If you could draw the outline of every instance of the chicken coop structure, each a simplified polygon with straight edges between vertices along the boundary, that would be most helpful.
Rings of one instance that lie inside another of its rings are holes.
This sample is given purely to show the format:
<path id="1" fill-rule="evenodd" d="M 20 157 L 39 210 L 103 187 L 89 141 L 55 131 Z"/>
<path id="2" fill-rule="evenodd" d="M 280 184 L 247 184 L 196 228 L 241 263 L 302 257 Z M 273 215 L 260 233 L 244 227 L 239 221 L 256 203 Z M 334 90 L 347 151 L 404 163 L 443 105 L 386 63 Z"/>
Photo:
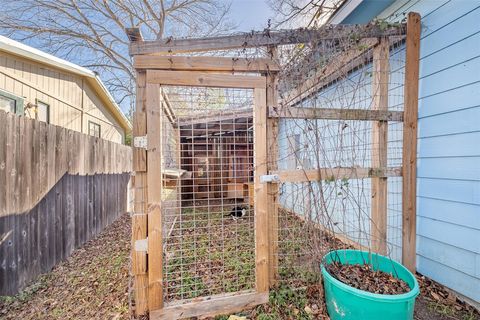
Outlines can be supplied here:
<path id="1" fill-rule="evenodd" d="M 320 264 L 318 260 L 326 242 L 378 252 L 402 261 L 409 269 L 415 269 L 416 143 L 420 17 L 411 13 L 406 24 L 388 25 L 381 24 L 330 26 L 314 29 L 260 32 L 219 37 L 191 39 L 144 40 L 138 29 L 129 29 L 130 49 L 137 75 L 136 110 L 134 116 L 134 183 L 135 193 L 132 234 L 132 268 L 136 314 L 149 312 L 151 318 L 172 319 L 223 314 L 268 302 L 269 287 L 295 276 L 302 266 Z"/>

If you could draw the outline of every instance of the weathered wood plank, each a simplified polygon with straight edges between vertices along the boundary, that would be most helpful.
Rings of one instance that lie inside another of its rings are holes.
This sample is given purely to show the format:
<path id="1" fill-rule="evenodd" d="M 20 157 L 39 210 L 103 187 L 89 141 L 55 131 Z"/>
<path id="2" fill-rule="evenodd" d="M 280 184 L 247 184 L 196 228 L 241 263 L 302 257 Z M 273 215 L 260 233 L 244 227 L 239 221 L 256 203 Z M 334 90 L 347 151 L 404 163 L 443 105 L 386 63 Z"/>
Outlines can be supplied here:
<path id="1" fill-rule="evenodd" d="M 134 116 L 133 128 L 132 133 L 133 137 L 145 136 L 147 132 L 146 121 L 146 96 L 145 92 L 146 86 L 146 72 L 137 72 L 136 102 L 136 106 Z M 138 148 L 133 147 L 133 171 L 137 172 L 146 172 L 146 152 L 144 149 Z"/>
<path id="2" fill-rule="evenodd" d="M 267 185 L 260 182 L 260 176 L 267 174 L 267 152 L 266 148 L 267 144 L 266 94 L 266 89 L 262 88 L 258 88 L 254 90 L 254 143 L 255 147 L 254 158 L 254 169 L 255 175 L 254 179 L 255 227 L 255 248 L 256 266 L 255 270 L 256 280 L 256 292 L 261 293 L 268 292 L 269 286 L 269 239 L 268 195 Z"/>
<path id="3" fill-rule="evenodd" d="M 19 207 L 20 199 L 20 195 L 22 187 L 21 185 L 20 176 L 22 168 L 23 154 L 22 155 L 23 148 L 22 144 L 23 140 L 22 134 L 23 122 L 20 117 L 14 116 L 14 122 L 15 130 L 14 134 L 15 144 L 15 149 L 12 150 L 15 154 L 14 158 L 16 162 L 13 162 L 14 167 L 11 172 L 11 176 L 13 189 L 12 200 L 12 208 L 16 213 L 20 213 L 20 205 Z"/>
<path id="4" fill-rule="evenodd" d="M 278 238 L 279 226 L 278 203 L 278 194 L 279 188 L 278 184 L 272 183 L 267 184 L 268 197 L 269 241 L 269 287 L 275 285 L 279 277 L 278 272 Z M 278 157 L 279 153 L 278 144 L 278 118 L 267 118 L 267 172 L 278 171 Z M 278 106 L 277 91 L 278 79 L 274 73 L 267 72 L 266 75 L 267 79 L 266 106 L 267 110 L 276 110 Z M 274 47 L 269 49 L 269 54 L 275 61 L 278 57 L 277 48 Z"/>
<path id="5" fill-rule="evenodd" d="M 317 29 L 300 29 L 277 31 L 251 32 L 234 35 L 202 38 L 190 39 L 171 39 L 171 38 L 149 41 L 135 41 L 130 43 L 130 55 L 151 54 L 157 53 L 190 52 L 237 49 L 265 46 L 273 46 L 312 42 L 312 41 L 318 44 L 327 43 L 331 44 L 341 38 L 346 38 L 350 37 L 354 34 L 364 38 L 375 38 L 380 36 L 399 35 L 404 33 L 405 25 L 400 25 L 397 27 L 381 28 L 379 25 L 372 24 L 368 25 L 326 25 Z"/>
<path id="6" fill-rule="evenodd" d="M 196 71 L 179 71 L 157 70 L 147 70 L 147 83 L 153 83 L 165 85 L 194 86 L 209 87 L 232 88 L 266 88 L 266 83 L 265 78 L 260 76 L 232 75 L 208 73 Z"/>
<path id="7" fill-rule="evenodd" d="M 354 120 L 377 121 L 403 121 L 403 111 L 374 110 L 370 109 L 341 109 L 319 108 L 286 107 L 280 110 L 270 109 L 269 113 L 269 117 L 276 118 L 303 119 L 314 119 L 337 120 Z"/>
<path id="8" fill-rule="evenodd" d="M 371 210 L 371 246 L 373 251 L 383 255 L 387 255 L 387 204 L 388 200 L 387 185 L 387 178 L 383 177 L 373 177 L 371 183 L 371 195 L 372 199 Z M 372 110 L 379 111 L 388 112 L 388 107 L 389 74 L 390 70 L 389 57 L 390 53 L 389 48 L 389 42 L 387 38 L 382 38 L 379 43 L 373 50 L 372 98 Z M 387 167 L 388 145 L 388 123 L 385 121 L 375 121 L 372 125 L 372 167 L 377 168 L 382 168 Z"/>
<path id="9" fill-rule="evenodd" d="M 16 177 L 16 172 L 15 168 L 16 160 L 16 153 L 15 149 L 17 144 L 16 137 L 15 117 L 8 113 L 6 120 L 7 120 L 6 127 L 6 151 L 7 149 L 5 160 L 6 182 L 5 180 L 6 197 L 5 206 L 7 214 L 10 213 L 15 213 L 15 208 L 13 204 L 13 199 L 12 195 L 14 192 Z"/>
<path id="10" fill-rule="evenodd" d="M 146 188 L 147 184 L 146 167 L 146 151 L 139 148 L 133 148 L 133 169 L 135 173 L 133 184 L 134 190 L 134 212 L 132 218 L 132 248 L 134 248 L 135 240 L 146 239 L 147 235 L 147 214 L 146 210 L 147 200 Z M 137 252 L 132 249 L 132 272 L 134 276 L 134 285 L 135 311 L 136 315 L 141 315 L 145 314 L 148 308 L 148 291 L 147 256 L 145 252 Z M 133 137 L 146 135 L 146 76 L 146 72 L 137 72 L 137 81 L 136 110 L 134 114 L 133 131 Z"/>
<path id="11" fill-rule="evenodd" d="M 325 168 L 306 170 L 283 170 L 270 172 L 274 174 L 278 175 L 281 182 L 290 182 L 295 183 L 312 181 L 327 180 L 352 179 L 360 179 L 376 177 L 397 177 L 402 175 L 402 168 L 398 167 L 386 168 L 377 168 L 338 167 L 334 168 Z"/>
<path id="12" fill-rule="evenodd" d="M 226 314 L 230 314 L 268 302 L 268 293 L 246 293 L 241 294 L 222 296 L 212 296 L 189 303 L 169 306 L 159 310 L 152 310 L 150 313 L 150 319 L 155 320 L 166 320 L 183 319 L 201 316 L 204 317 L 214 317 L 215 315 Z"/>
<path id="13" fill-rule="evenodd" d="M 64 259 L 64 237 L 63 222 L 64 218 L 63 211 L 63 194 L 61 191 L 63 188 L 64 183 L 64 179 L 58 180 L 55 190 L 55 205 L 53 213 L 54 214 L 52 222 L 53 222 L 54 228 L 55 240 L 54 238 L 55 246 L 55 254 L 54 265 L 60 262 Z"/>
<path id="14" fill-rule="evenodd" d="M 161 150 L 162 146 L 162 140 L 161 101 L 160 84 L 152 84 L 148 82 L 148 71 L 147 73 L 146 97 L 147 111 L 147 134 L 148 138 L 147 159 L 147 174 L 148 224 L 148 245 L 149 249 L 148 260 L 148 308 L 152 310 L 163 308 L 163 261 L 162 214 L 161 210 L 162 194 Z"/>
<path id="15" fill-rule="evenodd" d="M 279 71 L 279 67 L 277 63 L 270 59 L 262 58 L 251 59 L 231 57 L 191 56 L 178 56 L 138 55 L 133 58 L 134 69 L 153 69 L 176 70 L 201 71 L 217 71 L 240 72 L 246 72 L 265 71 L 274 72 Z"/>
<path id="16" fill-rule="evenodd" d="M 416 269 L 416 195 L 417 135 L 418 113 L 418 95 L 420 42 L 421 26 L 421 19 L 419 14 L 412 12 L 408 14 L 407 23 L 406 50 L 405 80 L 404 91 L 404 116 L 403 139 L 403 169 L 402 202 L 402 263 L 409 269 L 414 272 Z"/>
<path id="17" fill-rule="evenodd" d="M 47 231 L 48 237 L 47 243 L 48 245 L 46 253 L 48 257 L 47 258 L 47 271 L 55 265 L 56 261 L 56 227 L 55 229 L 56 223 L 55 219 L 56 197 L 57 197 L 56 192 L 57 186 L 55 186 L 48 194 L 46 197 L 46 215 L 42 218 L 45 222 L 47 227 Z"/>
<path id="18" fill-rule="evenodd" d="M 29 120 L 25 119 L 24 132 L 24 147 L 23 156 L 24 176 L 22 184 L 23 190 L 21 200 L 22 200 L 21 207 L 21 212 L 26 212 L 31 208 L 33 188 L 36 188 L 32 183 L 32 161 L 25 161 L 25 159 L 32 159 L 32 155 L 33 129 L 33 120 Z M 2 123 L 0 120 L 0 124 Z M 1 177 L 0 181 L 2 181 Z"/>
<path id="19" fill-rule="evenodd" d="M 0 111 L 0 182 L 6 182 L 7 172 L 6 163 L 6 159 L 8 150 L 7 131 L 7 115 L 4 111 Z M 6 183 L 0 183 L 0 217 L 7 215 L 6 200 L 7 194 L 6 187 Z"/>

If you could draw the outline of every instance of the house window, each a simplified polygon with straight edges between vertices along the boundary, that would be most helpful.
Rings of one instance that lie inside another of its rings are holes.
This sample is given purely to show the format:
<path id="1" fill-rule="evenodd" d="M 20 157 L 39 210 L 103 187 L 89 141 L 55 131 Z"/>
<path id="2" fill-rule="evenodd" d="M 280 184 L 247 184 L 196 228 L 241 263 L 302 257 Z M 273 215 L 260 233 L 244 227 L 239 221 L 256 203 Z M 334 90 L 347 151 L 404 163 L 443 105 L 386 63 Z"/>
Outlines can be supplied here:
<path id="1" fill-rule="evenodd" d="M 37 100 L 37 110 L 36 119 L 43 122 L 50 123 L 50 106 L 47 104 L 41 101 Z"/>
<path id="2" fill-rule="evenodd" d="M 14 95 L 4 91 L 0 90 L 0 110 L 2 110 L 6 112 L 19 113 L 19 114 L 23 113 L 23 98 Z"/>
<path id="3" fill-rule="evenodd" d="M 89 135 L 99 138 L 101 137 L 101 126 L 95 122 L 89 121 L 88 124 L 88 129 Z"/>

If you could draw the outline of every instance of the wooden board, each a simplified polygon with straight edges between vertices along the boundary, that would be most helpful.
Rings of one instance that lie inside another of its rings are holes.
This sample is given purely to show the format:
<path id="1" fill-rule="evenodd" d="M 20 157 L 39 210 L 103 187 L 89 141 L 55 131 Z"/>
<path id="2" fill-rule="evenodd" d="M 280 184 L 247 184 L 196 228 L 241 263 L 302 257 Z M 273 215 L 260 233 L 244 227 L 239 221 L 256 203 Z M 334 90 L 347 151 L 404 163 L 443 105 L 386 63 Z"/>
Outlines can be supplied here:
<path id="1" fill-rule="evenodd" d="M 354 120 L 377 121 L 403 121 L 403 111 L 374 110 L 366 109 L 341 109 L 319 108 L 288 107 L 287 107 L 278 110 L 270 109 L 269 113 L 269 117 L 277 118 L 304 119 L 315 119 L 338 120 Z"/>
<path id="2" fill-rule="evenodd" d="M 258 89 L 254 89 L 254 170 L 255 174 L 254 179 L 254 189 L 255 193 L 254 197 L 255 209 L 255 245 L 256 267 L 255 271 L 256 277 L 256 291 L 260 293 L 268 292 L 269 286 L 269 234 L 268 199 L 268 195 L 267 184 L 260 182 L 260 176 L 267 174 L 267 140 L 266 105 L 266 89 Z"/>
<path id="3" fill-rule="evenodd" d="M 266 84 L 264 77 L 256 76 L 234 75 L 218 74 L 193 71 L 179 71 L 157 70 L 147 70 L 147 83 L 167 85 L 192 86 L 228 88 L 265 88 Z"/>
<path id="4" fill-rule="evenodd" d="M 146 97 L 145 93 L 146 81 L 146 72 L 137 72 L 136 105 L 133 122 L 133 126 L 132 133 L 133 137 L 142 136 L 146 136 Z M 142 172 L 146 171 L 146 152 L 144 149 L 138 148 L 133 147 L 133 171 L 138 172 Z"/>
<path id="5" fill-rule="evenodd" d="M 296 183 L 312 181 L 327 180 L 352 179 L 360 179 L 376 177 L 397 177 L 402 175 L 402 168 L 398 167 L 388 168 L 381 168 L 375 169 L 373 168 L 341 167 L 335 168 L 325 168 L 306 170 L 283 170 L 270 172 L 274 174 L 278 175 L 281 182 L 289 182 Z"/>
<path id="6" fill-rule="evenodd" d="M 307 79 L 300 85 L 287 92 L 281 102 L 282 105 L 293 105 L 306 98 L 318 92 L 321 88 L 338 79 L 346 76 L 352 70 L 368 62 L 368 61 L 371 56 L 368 51 L 378 43 L 378 39 L 374 38 L 375 39 L 362 39 L 358 46 L 344 52 L 339 53 L 337 56 L 331 58 L 326 65 L 319 69 L 314 75 Z"/>
<path id="7" fill-rule="evenodd" d="M 147 187 L 146 164 L 146 150 L 139 148 L 133 148 L 133 169 L 135 173 L 132 184 L 134 188 L 134 202 L 132 220 L 132 248 L 135 248 L 135 241 L 147 238 L 147 214 L 146 210 L 147 202 L 146 185 Z M 146 252 L 137 252 L 132 249 L 132 272 L 134 276 L 134 286 L 135 314 L 138 316 L 145 314 L 148 309 L 148 286 L 147 257 Z M 133 137 L 142 136 L 146 136 L 146 72 L 137 72 L 136 105 L 133 124 Z"/>
<path id="8" fill-rule="evenodd" d="M 268 191 L 269 245 L 269 283 L 270 287 L 276 284 L 277 279 L 279 278 L 278 271 L 278 255 L 279 251 L 278 246 L 279 219 L 278 210 L 278 198 L 279 186 L 275 183 L 269 183 L 267 187 Z M 278 170 L 278 157 L 279 153 L 278 146 L 278 118 L 267 118 L 267 152 L 268 156 L 267 163 L 267 171 L 269 172 Z M 274 73 L 267 73 L 267 94 L 266 98 L 267 102 L 267 110 L 276 109 L 278 104 L 277 97 L 277 91 L 278 79 Z M 277 48 L 271 48 L 269 53 L 273 59 L 277 59 Z"/>
<path id="9" fill-rule="evenodd" d="M 404 88 L 404 116 L 403 139 L 403 174 L 402 197 L 402 261 L 405 266 L 414 273 L 416 269 L 416 186 L 417 142 L 418 104 L 419 60 L 420 50 L 421 19 L 419 14 L 414 12 L 408 14 L 407 25 L 406 48 L 405 83 Z"/>
<path id="10" fill-rule="evenodd" d="M 315 41 L 321 48 L 321 43 L 328 43 L 332 45 L 332 41 L 336 41 L 343 37 L 350 37 L 354 34 L 367 38 L 375 38 L 381 36 L 399 35 L 404 33 L 406 27 L 402 24 L 385 28 L 377 24 L 371 24 L 369 25 L 338 25 L 334 26 L 328 25 L 323 26 L 317 29 L 299 29 L 276 31 L 269 30 L 257 32 L 252 32 L 233 35 L 201 38 L 185 39 L 174 39 L 170 38 L 150 41 L 131 41 L 129 50 L 130 55 L 153 54 L 168 54 L 180 52 L 194 52 L 248 48 L 255 47 L 284 45 L 310 42 Z"/>
<path id="11" fill-rule="evenodd" d="M 134 69 L 155 69 L 178 70 L 201 71 L 217 71 L 240 72 L 244 72 L 267 71 L 272 72 L 279 71 L 279 65 L 270 59 L 262 58 L 250 59 L 240 58 L 201 56 L 158 56 L 138 55 L 133 58 Z"/>
<path id="12" fill-rule="evenodd" d="M 163 277 L 162 220 L 161 204 L 162 196 L 161 150 L 162 146 L 161 140 L 162 126 L 161 116 L 162 114 L 160 85 L 149 83 L 147 79 L 146 90 L 147 130 L 148 141 L 147 150 L 147 197 L 148 203 L 147 207 L 148 221 L 148 246 L 149 250 L 148 259 L 148 306 L 150 310 L 159 309 L 163 307 Z"/>
<path id="13" fill-rule="evenodd" d="M 387 181 L 387 177 L 373 177 L 371 184 L 371 195 L 372 199 L 371 212 L 371 245 L 373 251 L 383 255 L 387 255 L 387 210 L 388 206 Z M 389 42 L 387 38 L 382 38 L 379 43 L 373 50 L 372 98 L 372 111 L 388 112 L 388 89 L 390 68 L 389 61 Z M 387 167 L 388 137 L 388 123 L 385 121 L 375 121 L 372 125 L 372 168 L 383 168 Z"/>
<path id="14" fill-rule="evenodd" d="M 268 302 L 268 293 L 246 293 L 242 294 L 220 296 L 212 296 L 195 300 L 189 303 L 167 306 L 160 310 L 154 310 L 150 312 L 150 320 L 164 320 L 185 319 L 202 316 L 203 317 L 214 317 L 215 315 L 226 314 L 230 314 Z"/>

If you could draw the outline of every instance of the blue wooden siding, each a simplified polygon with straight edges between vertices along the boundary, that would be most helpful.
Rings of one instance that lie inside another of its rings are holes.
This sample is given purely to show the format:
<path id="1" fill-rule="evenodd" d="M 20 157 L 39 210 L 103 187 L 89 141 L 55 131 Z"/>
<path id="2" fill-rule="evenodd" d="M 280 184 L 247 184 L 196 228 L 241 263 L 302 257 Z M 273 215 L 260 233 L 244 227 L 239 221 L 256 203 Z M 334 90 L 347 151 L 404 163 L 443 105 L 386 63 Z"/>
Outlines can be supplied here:
<path id="1" fill-rule="evenodd" d="M 393 21 L 403 20 L 408 12 L 414 11 L 422 14 L 422 22 L 419 100 L 417 237 L 417 269 L 421 273 L 480 303 L 480 0 L 397 0 L 377 17 Z M 401 202 L 395 194 L 399 181 L 389 183 L 388 238 L 391 255 L 400 260 L 401 238 Z M 390 110 L 401 110 L 403 103 L 402 96 L 399 92 L 403 91 L 401 58 L 405 49 L 401 47 L 391 53 L 392 65 L 389 105 Z M 341 86 L 333 86 L 320 93 L 317 98 L 305 102 L 303 106 L 342 107 L 342 101 L 351 101 L 351 90 L 343 82 Z M 287 138 L 294 132 L 298 134 L 307 123 L 280 121 L 280 146 L 281 154 L 280 167 L 292 169 L 288 161 L 289 148 Z M 305 212 L 305 204 L 292 197 L 293 192 L 302 193 L 302 185 L 283 185 L 282 204 L 299 213 Z M 348 103 L 349 107 L 368 108 L 370 101 L 370 87 L 367 80 L 358 97 Z M 337 231 L 349 234 L 352 238 L 364 236 L 355 232 L 357 227 L 351 217 L 346 217 L 346 221 L 337 225 Z M 368 219 L 370 204 L 367 197 L 363 201 L 364 210 L 361 220 L 363 234 L 369 231 Z M 401 133 L 397 123 L 389 126 L 389 142 L 401 142 Z M 361 23 L 365 15 L 358 11 L 348 18 L 350 23 Z M 389 152 L 389 166 L 398 165 L 398 157 L 393 147 Z M 309 145 L 305 157 L 313 159 L 318 146 Z M 368 184 L 359 185 L 359 181 L 352 181 L 352 189 L 370 189 Z M 352 79 L 363 76 L 360 71 L 351 75 Z M 312 138 L 303 135 L 300 141 L 307 142 Z M 341 217 L 333 213 L 333 220 Z M 368 161 L 357 165 L 368 165 Z M 366 66 L 363 71 L 369 70 L 370 66 Z M 349 207 L 347 212 L 355 213 Z M 363 244 L 369 239 L 362 239 Z M 364 143 L 369 143 L 366 137 Z"/>
<path id="2" fill-rule="evenodd" d="M 280 120 L 279 125 L 279 169 L 295 169 L 296 165 L 292 148 L 293 137 L 299 135 L 301 148 L 299 153 L 303 160 L 300 165 L 305 169 L 312 169 L 320 167 L 371 167 L 372 141 L 372 122 L 366 121 L 296 120 Z M 313 216 L 326 220 L 319 223 L 334 222 L 328 226 L 339 234 L 368 247 L 370 246 L 370 234 L 371 188 L 370 179 L 350 179 L 346 188 L 342 190 L 342 181 L 325 181 L 321 184 L 323 193 L 328 195 L 325 207 L 321 207 L 318 197 L 320 190 L 320 183 L 312 182 L 310 187 L 313 192 L 309 196 L 307 186 L 303 184 L 283 183 L 279 200 L 282 206 L 301 215 L 311 211 Z M 319 92 L 313 97 L 302 102 L 300 107 L 370 109 L 372 101 L 372 65 L 368 63 L 344 79 L 333 84 Z M 401 214 L 401 178 L 391 178 L 388 182 L 387 245 L 388 256 L 401 262 L 402 221 Z M 404 54 L 403 46 L 391 50 L 390 67 L 389 110 L 403 110 Z M 388 166 L 401 166 L 402 123 L 390 122 L 388 137 L 389 141 Z M 348 189 L 348 199 L 343 199 L 341 193 Z M 315 215 L 326 208 L 327 214 Z M 338 132 L 342 132 L 340 144 Z M 309 127 L 315 130 L 304 130 Z M 320 139 L 316 138 L 318 132 Z"/>
<path id="3" fill-rule="evenodd" d="M 480 303 L 480 22 L 480 1 L 443 1 L 413 0 L 411 1 L 398 1 L 385 10 L 379 17 L 395 21 L 401 20 L 409 10 L 421 13 L 423 25 L 421 47 L 419 107 L 418 178 L 417 265 L 418 271 Z"/>

